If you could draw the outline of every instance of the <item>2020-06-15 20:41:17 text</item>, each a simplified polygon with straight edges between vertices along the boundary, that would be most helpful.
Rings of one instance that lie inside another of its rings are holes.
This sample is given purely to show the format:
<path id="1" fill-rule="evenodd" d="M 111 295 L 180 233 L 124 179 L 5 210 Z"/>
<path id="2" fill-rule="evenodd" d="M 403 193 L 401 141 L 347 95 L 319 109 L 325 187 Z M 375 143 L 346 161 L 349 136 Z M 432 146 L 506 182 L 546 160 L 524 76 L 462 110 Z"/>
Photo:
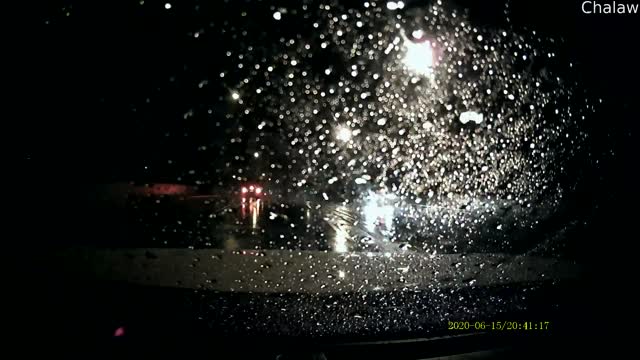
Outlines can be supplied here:
<path id="1" fill-rule="evenodd" d="M 494 330 L 502 331 L 525 330 L 551 330 L 551 321 L 478 321 L 474 322 L 468 321 L 448 321 L 447 326 L 448 330 Z"/>

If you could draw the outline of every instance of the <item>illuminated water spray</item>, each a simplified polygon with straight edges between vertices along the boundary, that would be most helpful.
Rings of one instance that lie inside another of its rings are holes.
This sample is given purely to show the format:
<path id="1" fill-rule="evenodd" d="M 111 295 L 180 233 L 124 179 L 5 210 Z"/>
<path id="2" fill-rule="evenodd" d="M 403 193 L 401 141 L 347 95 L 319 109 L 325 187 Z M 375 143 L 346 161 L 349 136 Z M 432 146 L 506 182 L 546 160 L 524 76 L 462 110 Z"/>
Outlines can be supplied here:
<path id="1" fill-rule="evenodd" d="M 391 232 L 392 229 L 394 213 L 394 206 L 390 203 L 394 199 L 392 195 L 388 195 L 369 192 L 362 210 L 365 221 L 365 225 L 368 231 L 374 232 L 377 227 Z"/>

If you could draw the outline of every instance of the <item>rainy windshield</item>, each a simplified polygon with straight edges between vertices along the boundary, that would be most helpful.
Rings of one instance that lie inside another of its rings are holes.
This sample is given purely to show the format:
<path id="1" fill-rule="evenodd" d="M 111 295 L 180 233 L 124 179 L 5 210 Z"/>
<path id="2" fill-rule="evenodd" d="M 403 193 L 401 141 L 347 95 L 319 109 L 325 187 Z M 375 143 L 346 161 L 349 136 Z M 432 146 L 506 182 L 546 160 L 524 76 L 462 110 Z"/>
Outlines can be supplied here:
<path id="1" fill-rule="evenodd" d="M 74 161 L 73 172 L 81 174 L 79 205 L 71 217 L 73 233 L 57 243 L 68 252 L 79 252 L 99 276 L 140 285 L 235 294 L 362 294 L 425 291 L 440 294 L 443 305 L 449 290 L 568 278 L 579 272 L 574 235 L 587 230 L 591 198 L 583 191 L 584 179 L 598 158 L 591 153 L 589 123 L 603 101 L 582 88 L 580 70 L 561 39 L 510 23 L 508 3 L 499 11 L 507 17 L 496 25 L 480 21 L 454 1 L 358 1 L 351 4 L 312 0 L 283 2 L 247 1 L 136 1 L 124 6 L 69 4 L 51 8 L 45 24 L 52 47 L 52 71 L 62 82 L 70 76 L 74 91 L 52 106 L 69 110 L 92 135 L 75 141 L 68 153 L 78 160 L 85 151 L 93 155 L 91 162 Z"/>

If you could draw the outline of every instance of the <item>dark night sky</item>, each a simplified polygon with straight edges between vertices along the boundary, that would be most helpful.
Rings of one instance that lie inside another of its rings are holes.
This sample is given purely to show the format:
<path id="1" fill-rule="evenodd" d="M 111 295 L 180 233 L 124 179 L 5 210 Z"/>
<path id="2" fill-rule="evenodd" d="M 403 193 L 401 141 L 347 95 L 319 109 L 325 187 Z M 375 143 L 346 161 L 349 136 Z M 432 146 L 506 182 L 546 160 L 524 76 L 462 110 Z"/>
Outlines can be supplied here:
<path id="1" fill-rule="evenodd" d="M 222 9 L 233 7 L 251 7 L 252 13 L 264 13 L 264 17 L 253 17 L 247 26 L 265 29 L 273 39 L 284 33 L 295 32 L 297 28 L 284 26 L 280 29 L 266 28 L 272 12 L 268 3 L 234 1 L 221 7 L 220 2 L 202 2 L 200 12 L 186 11 L 186 4 L 176 4 L 170 17 L 159 2 L 147 2 L 144 6 L 157 5 L 143 13 L 137 2 L 94 1 L 90 2 L 57 1 L 49 4 L 38 20 L 40 25 L 29 50 L 34 87 L 29 89 L 36 104 L 32 111 L 33 118 L 22 123 L 25 138 L 24 154 L 35 177 L 63 174 L 80 182 L 131 180 L 142 176 L 140 170 L 146 162 L 162 162 L 172 158 L 184 168 L 197 166 L 208 159 L 199 158 L 193 148 L 219 138 L 222 133 L 202 119 L 176 125 L 173 119 L 184 115 L 185 109 L 203 106 L 225 107 L 225 101 L 216 102 L 227 90 L 216 82 L 216 75 L 227 59 L 212 46 L 204 48 L 189 41 L 185 35 L 200 23 L 205 27 L 210 21 L 218 24 L 233 17 Z M 638 32 L 637 15 L 583 15 L 580 10 L 580 1 L 558 1 L 511 1 L 511 17 L 516 28 L 529 25 L 543 33 L 565 37 L 570 45 L 568 49 L 583 69 L 585 88 L 607 99 L 609 107 L 606 119 L 596 119 L 594 126 L 603 134 L 609 132 L 616 137 L 623 162 L 631 158 L 630 137 L 638 126 L 630 108 L 638 98 L 639 72 L 636 63 L 634 40 Z M 478 1 L 458 0 L 461 6 L 470 7 L 471 18 L 480 23 L 503 25 L 503 0 Z M 221 49 L 234 40 L 226 34 L 204 33 Z M 207 92 L 196 92 L 192 86 L 202 79 L 211 79 Z M 186 131 L 189 136 L 163 136 L 168 131 L 175 135 Z M 286 6 L 287 2 L 279 1 L 276 6 Z M 162 173 L 171 174 L 173 170 L 169 167 Z M 152 99 L 150 104 L 144 105 L 147 98 Z M 254 11 L 261 6 L 265 11 Z"/>

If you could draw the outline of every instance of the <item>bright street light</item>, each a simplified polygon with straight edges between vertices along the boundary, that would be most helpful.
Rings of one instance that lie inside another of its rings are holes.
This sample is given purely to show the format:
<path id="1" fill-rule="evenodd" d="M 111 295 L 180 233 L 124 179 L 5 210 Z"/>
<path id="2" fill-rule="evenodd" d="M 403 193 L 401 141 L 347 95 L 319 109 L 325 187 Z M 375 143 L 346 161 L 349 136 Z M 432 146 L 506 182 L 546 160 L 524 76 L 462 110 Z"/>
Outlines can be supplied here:
<path id="1" fill-rule="evenodd" d="M 337 129 L 336 134 L 336 138 L 341 141 L 346 142 L 350 140 L 352 136 L 352 132 L 349 128 L 342 126 Z"/>
<path id="2" fill-rule="evenodd" d="M 425 39 L 424 34 L 425 33 L 420 30 L 412 32 L 412 36 L 416 39 L 409 38 L 403 35 L 406 52 L 403 57 L 402 61 L 406 68 L 410 71 L 423 76 L 431 75 L 433 71 L 434 61 L 434 50 L 431 41 Z"/>

